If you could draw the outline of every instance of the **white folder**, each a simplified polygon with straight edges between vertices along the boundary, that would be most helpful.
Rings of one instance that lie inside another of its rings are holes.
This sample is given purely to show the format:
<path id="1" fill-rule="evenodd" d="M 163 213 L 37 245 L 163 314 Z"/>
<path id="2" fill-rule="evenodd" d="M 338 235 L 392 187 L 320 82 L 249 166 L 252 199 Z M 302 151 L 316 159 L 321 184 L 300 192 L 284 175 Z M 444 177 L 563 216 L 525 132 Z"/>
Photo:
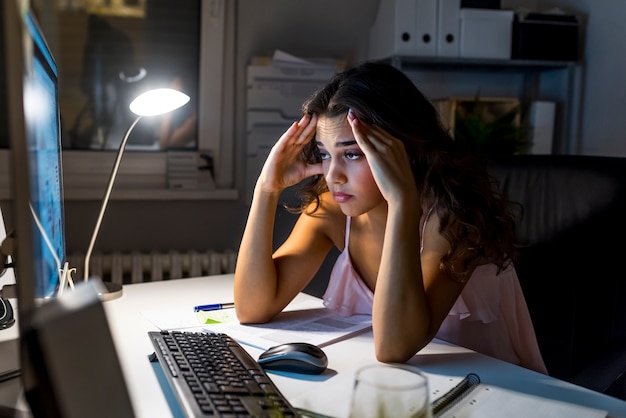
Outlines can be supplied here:
<path id="1" fill-rule="evenodd" d="M 379 0 L 377 14 L 369 33 L 369 48 L 368 57 L 371 59 L 381 59 L 388 58 L 394 55 L 415 55 L 417 38 L 416 31 L 416 21 L 415 17 L 417 0 Z"/>
<path id="2" fill-rule="evenodd" d="M 437 16 L 438 0 L 416 0 L 415 23 L 416 21 L 416 44 L 415 55 L 422 56 L 437 56 L 437 43 L 438 27 Z"/>
<path id="3" fill-rule="evenodd" d="M 460 10 L 461 0 L 438 0 L 438 24 L 437 47 L 437 55 L 447 57 L 458 57 L 460 54 Z"/>

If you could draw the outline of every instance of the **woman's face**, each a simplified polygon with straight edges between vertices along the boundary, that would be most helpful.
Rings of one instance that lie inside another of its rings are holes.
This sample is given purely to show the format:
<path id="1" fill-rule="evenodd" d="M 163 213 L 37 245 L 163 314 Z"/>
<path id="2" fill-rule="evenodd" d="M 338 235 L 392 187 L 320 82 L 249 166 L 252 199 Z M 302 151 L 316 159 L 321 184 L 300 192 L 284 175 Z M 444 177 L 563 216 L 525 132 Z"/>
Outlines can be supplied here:
<path id="1" fill-rule="evenodd" d="M 316 134 L 316 144 L 320 152 L 326 183 L 335 200 L 340 206 L 344 214 L 348 216 L 357 216 L 370 211 L 378 206 L 386 204 L 373 177 L 367 160 L 357 143 L 345 115 L 332 118 L 322 116 L 318 119 Z"/>

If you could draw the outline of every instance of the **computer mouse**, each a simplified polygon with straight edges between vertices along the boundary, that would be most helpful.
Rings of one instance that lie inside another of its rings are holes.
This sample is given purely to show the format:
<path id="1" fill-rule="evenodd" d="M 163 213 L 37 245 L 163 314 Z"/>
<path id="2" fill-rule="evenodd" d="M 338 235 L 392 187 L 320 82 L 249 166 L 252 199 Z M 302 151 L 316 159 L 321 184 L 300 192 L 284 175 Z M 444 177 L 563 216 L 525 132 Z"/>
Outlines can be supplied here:
<path id="1" fill-rule="evenodd" d="M 308 374 L 320 374 L 326 370 L 328 363 L 328 358 L 322 349 L 312 344 L 301 342 L 295 342 L 281 344 L 268 349 L 259 356 L 258 362 L 264 369 L 290 372 Z"/>

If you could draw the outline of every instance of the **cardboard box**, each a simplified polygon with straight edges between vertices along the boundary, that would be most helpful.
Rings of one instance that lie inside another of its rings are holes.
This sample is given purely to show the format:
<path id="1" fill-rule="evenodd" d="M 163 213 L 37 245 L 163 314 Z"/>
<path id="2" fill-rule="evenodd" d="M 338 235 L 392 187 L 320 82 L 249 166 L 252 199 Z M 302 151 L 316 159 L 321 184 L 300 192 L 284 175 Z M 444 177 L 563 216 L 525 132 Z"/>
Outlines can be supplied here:
<path id="1" fill-rule="evenodd" d="M 510 59 L 511 55 L 512 26 L 513 24 L 514 12 L 509 10 L 497 10 L 464 8 L 466 9 L 461 9 L 461 24 L 460 56 L 470 58 L 483 58 Z"/>

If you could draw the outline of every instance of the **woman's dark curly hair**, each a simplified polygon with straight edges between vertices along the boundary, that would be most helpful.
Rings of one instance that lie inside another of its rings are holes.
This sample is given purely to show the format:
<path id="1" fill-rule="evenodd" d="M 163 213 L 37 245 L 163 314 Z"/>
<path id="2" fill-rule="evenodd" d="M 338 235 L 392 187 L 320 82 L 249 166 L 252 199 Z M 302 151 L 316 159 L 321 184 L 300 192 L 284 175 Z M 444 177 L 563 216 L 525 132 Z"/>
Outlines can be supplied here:
<path id="1" fill-rule="evenodd" d="M 441 124 L 438 113 L 432 104 L 404 73 L 387 63 L 370 61 L 343 71 L 335 75 L 326 86 L 314 93 L 302 106 L 302 114 L 314 114 L 331 118 L 344 115 L 351 109 L 362 123 L 379 127 L 403 142 L 409 157 L 415 183 L 420 193 L 423 207 L 432 208 L 440 218 L 440 233 L 452 244 L 449 253 L 442 259 L 441 268 L 449 273 L 457 280 L 463 282 L 469 279 L 470 266 L 487 262 L 495 264 L 502 270 L 508 266 L 514 253 L 515 219 L 512 205 L 497 190 L 495 179 L 488 174 L 485 162 L 482 158 L 464 152 Z M 302 206 L 296 210 L 302 212 L 314 202 L 312 213 L 319 207 L 319 195 L 328 190 L 323 174 L 317 175 L 301 188 Z M 310 163 L 320 162 L 316 143 L 312 140 L 303 151 L 303 158 Z M 457 269 L 459 259 L 464 260 L 463 268 Z"/>

